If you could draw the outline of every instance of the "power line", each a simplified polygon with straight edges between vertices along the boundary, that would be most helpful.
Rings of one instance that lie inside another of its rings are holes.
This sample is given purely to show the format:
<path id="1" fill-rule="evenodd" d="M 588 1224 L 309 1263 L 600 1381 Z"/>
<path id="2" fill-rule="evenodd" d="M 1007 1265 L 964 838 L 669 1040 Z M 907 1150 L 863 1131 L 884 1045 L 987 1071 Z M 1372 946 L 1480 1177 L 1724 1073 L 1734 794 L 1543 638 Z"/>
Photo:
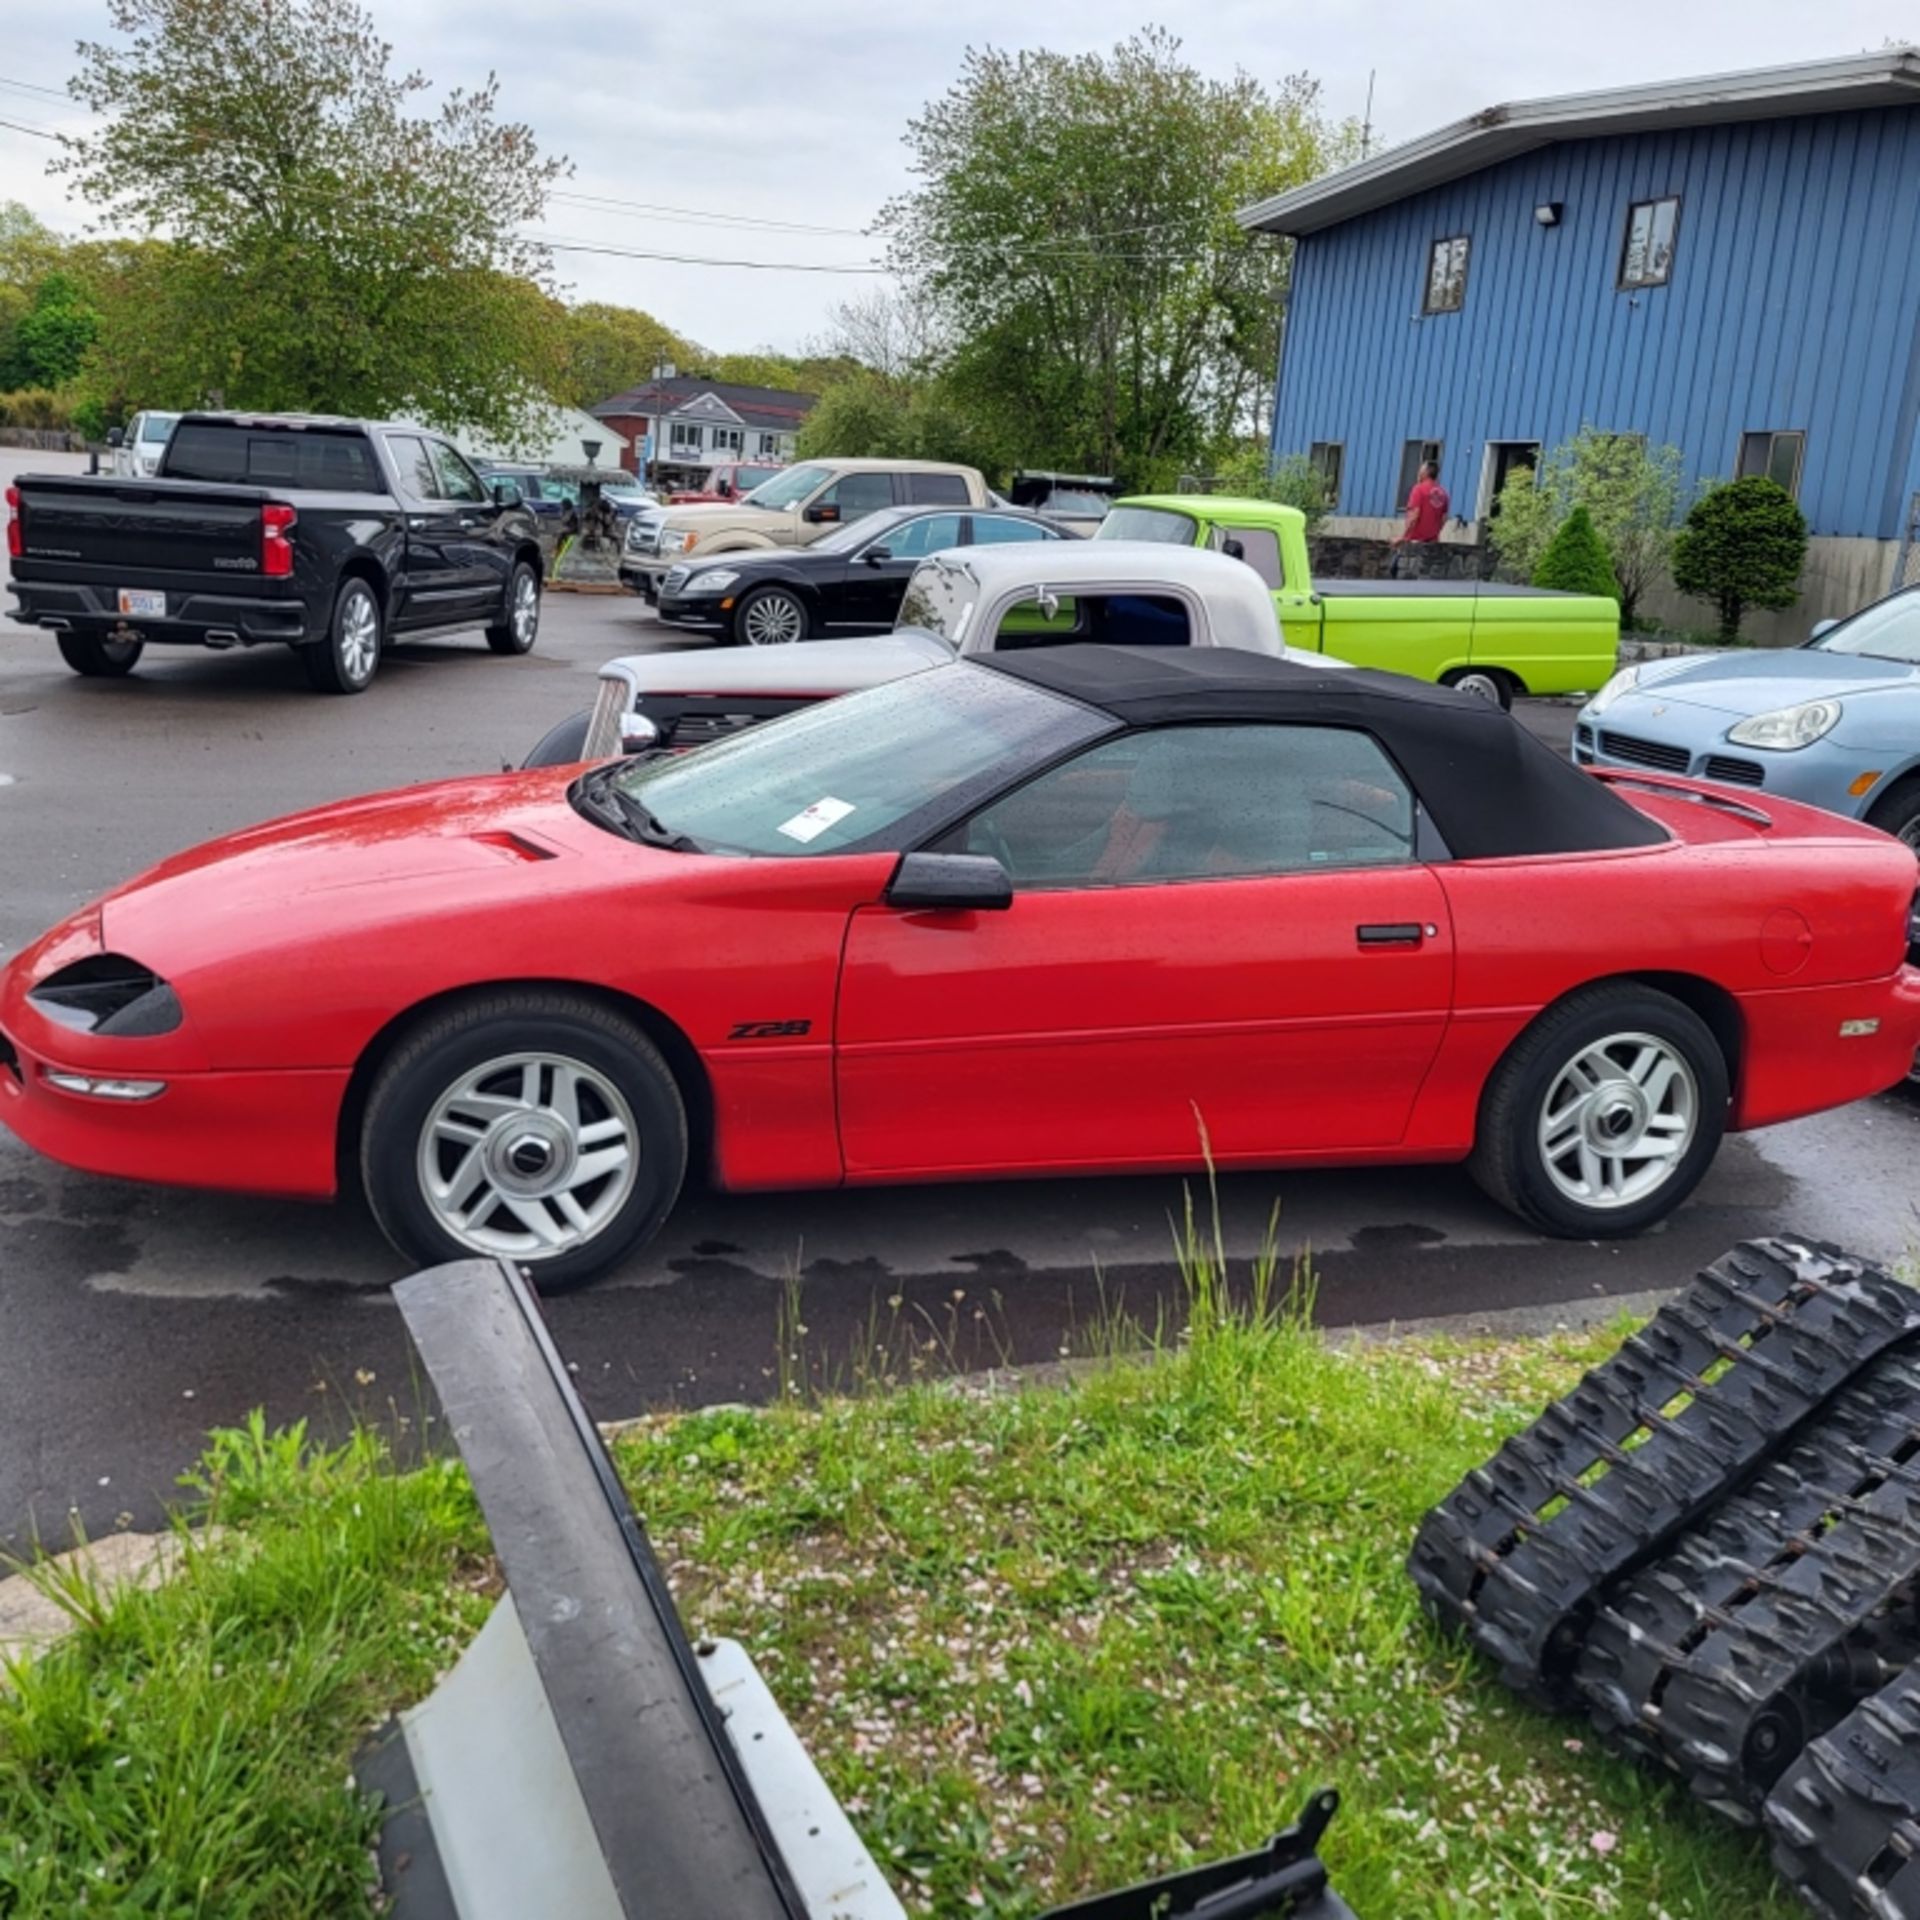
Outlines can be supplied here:
<path id="1" fill-rule="evenodd" d="M 68 101 L 71 97 L 65 88 L 53 88 L 0 76 L 0 87 L 42 95 Z"/>
<path id="2" fill-rule="evenodd" d="M 63 136 L 54 131 L 32 126 L 6 119 L 0 119 L 0 126 L 16 132 L 57 141 Z"/>
<path id="3" fill-rule="evenodd" d="M 631 212 L 642 217 L 769 229 L 788 232 L 862 238 L 870 237 L 866 230 L 793 222 L 775 218 L 660 205 L 555 189 L 550 195 L 552 199 L 597 210 Z"/>
<path id="4" fill-rule="evenodd" d="M 891 270 L 879 264 L 823 264 L 718 258 L 566 241 L 546 235 L 532 235 L 532 239 L 552 252 L 585 254 L 711 267 L 731 267 L 751 270 L 854 275 L 885 275 Z"/>

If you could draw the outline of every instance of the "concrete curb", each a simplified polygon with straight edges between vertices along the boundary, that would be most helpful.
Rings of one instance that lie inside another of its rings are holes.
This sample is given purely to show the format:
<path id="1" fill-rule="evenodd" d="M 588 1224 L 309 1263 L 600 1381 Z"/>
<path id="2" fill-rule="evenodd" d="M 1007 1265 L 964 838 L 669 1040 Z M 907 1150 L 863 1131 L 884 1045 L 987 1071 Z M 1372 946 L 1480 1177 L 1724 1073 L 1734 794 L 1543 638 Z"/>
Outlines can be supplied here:
<path id="1" fill-rule="evenodd" d="M 41 1562 L 32 1574 L 18 1574 L 0 1581 L 0 1663 L 30 1659 L 71 1632 L 75 1623 L 69 1611 L 44 1590 L 50 1583 L 61 1587 L 83 1582 L 106 1594 L 129 1587 L 156 1588 L 171 1574 L 185 1548 L 178 1532 L 153 1534 L 129 1533 L 108 1535 Z"/>

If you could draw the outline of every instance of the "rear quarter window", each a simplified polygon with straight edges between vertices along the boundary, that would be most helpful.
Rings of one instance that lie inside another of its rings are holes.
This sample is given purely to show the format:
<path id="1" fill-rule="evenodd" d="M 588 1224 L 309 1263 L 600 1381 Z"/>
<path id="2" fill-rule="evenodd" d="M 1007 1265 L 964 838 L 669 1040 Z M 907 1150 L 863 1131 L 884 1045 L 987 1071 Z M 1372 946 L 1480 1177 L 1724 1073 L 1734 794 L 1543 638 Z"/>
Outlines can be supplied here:
<path id="1" fill-rule="evenodd" d="M 262 428 L 212 422 L 184 423 L 174 429 L 164 460 L 165 476 L 191 481 L 358 494 L 384 494 L 385 486 L 364 435 L 323 430 Z"/>

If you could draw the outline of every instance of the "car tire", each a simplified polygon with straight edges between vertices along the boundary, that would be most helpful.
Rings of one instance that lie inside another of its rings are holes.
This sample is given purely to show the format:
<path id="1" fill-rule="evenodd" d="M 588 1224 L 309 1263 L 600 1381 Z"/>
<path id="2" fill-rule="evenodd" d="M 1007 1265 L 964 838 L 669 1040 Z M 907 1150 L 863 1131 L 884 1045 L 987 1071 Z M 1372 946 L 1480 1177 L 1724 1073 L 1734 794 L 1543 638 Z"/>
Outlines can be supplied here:
<path id="1" fill-rule="evenodd" d="M 377 671 L 383 640 L 380 602 L 371 584 L 356 576 L 345 581 L 338 591 L 326 638 L 300 648 L 308 682 L 315 691 L 344 695 L 364 692 Z"/>
<path id="2" fill-rule="evenodd" d="M 798 595 L 788 588 L 771 586 L 750 593 L 741 600 L 734 617 L 734 638 L 741 645 L 763 646 L 797 643 L 810 637 L 811 622 L 807 607 Z"/>
<path id="3" fill-rule="evenodd" d="M 1865 816 L 1867 823 L 1889 833 L 1913 849 L 1920 857 L 1920 777 L 1910 776 L 1898 783 L 1871 808 Z"/>
<path id="4" fill-rule="evenodd" d="M 1504 711 L 1510 710 L 1513 698 L 1513 683 L 1509 675 L 1498 669 L 1468 669 L 1454 670 L 1445 676 L 1444 684 L 1482 699 Z"/>
<path id="5" fill-rule="evenodd" d="M 1543 1012 L 1512 1045 L 1484 1088 L 1469 1171 L 1490 1197 L 1538 1230 L 1564 1239 L 1630 1236 L 1664 1217 L 1685 1200 L 1711 1165 L 1724 1132 L 1730 1092 L 1728 1063 L 1714 1032 L 1693 1010 L 1666 993 L 1629 981 L 1581 989 Z M 1641 1155 L 1635 1149 L 1661 1143 L 1670 1150 Z"/>
<path id="6" fill-rule="evenodd" d="M 503 655 L 523 655 L 531 650 L 537 637 L 540 614 L 540 584 L 537 572 L 528 562 L 516 563 L 507 583 L 502 619 L 486 628 L 486 638 L 491 651 Z"/>
<path id="7" fill-rule="evenodd" d="M 522 770 L 576 764 L 582 760 L 591 721 L 591 712 L 584 710 L 555 725 L 539 742 L 522 763 Z"/>
<path id="8" fill-rule="evenodd" d="M 75 672 L 86 677 L 118 678 L 130 675 L 142 654 L 145 644 L 138 640 L 125 640 L 102 636 L 61 633 L 56 636 L 58 648 L 65 663 Z"/>
<path id="9" fill-rule="evenodd" d="M 492 992 L 429 1017 L 382 1065 L 369 1095 L 360 1137 L 360 1179 L 375 1219 L 399 1253 L 424 1265 L 477 1257 L 508 1258 L 525 1268 L 543 1294 L 587 1284 L 612 1268 L 659 1229 L 678 1196 L 687 1171 L 688 1133 L 684 1103 L 666 1060 L 631 1016 L 589 998 L 552 990 L 518 989 Z M 588 1161 L 624 1149 L 625 1162 L 587 1173 Z"/>

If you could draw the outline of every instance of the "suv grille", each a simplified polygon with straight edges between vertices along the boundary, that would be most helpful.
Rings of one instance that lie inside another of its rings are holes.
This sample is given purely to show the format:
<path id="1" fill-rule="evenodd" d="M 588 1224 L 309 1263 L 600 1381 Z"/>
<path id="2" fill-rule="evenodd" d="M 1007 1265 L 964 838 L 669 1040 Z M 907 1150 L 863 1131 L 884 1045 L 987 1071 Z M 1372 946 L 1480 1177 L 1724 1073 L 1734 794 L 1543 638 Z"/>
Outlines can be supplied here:
<path id="1" fill-rule="evenodd" d="M 1764 786 L 1765 775 L 1763 765 L 1743 758 L 1715 755 L 1706 758 L 1703 769 L 1704 777 L 1721 782 L 1751 787 Z"/>
<path id="2" fill-rule="evenodd" d="M 1599 736 L 1600 750 L 1611 758 L 1632 764 L 1682 774 L 1687 772 L 1692 757 L 1686 748 L 1601 729 Z"/>

